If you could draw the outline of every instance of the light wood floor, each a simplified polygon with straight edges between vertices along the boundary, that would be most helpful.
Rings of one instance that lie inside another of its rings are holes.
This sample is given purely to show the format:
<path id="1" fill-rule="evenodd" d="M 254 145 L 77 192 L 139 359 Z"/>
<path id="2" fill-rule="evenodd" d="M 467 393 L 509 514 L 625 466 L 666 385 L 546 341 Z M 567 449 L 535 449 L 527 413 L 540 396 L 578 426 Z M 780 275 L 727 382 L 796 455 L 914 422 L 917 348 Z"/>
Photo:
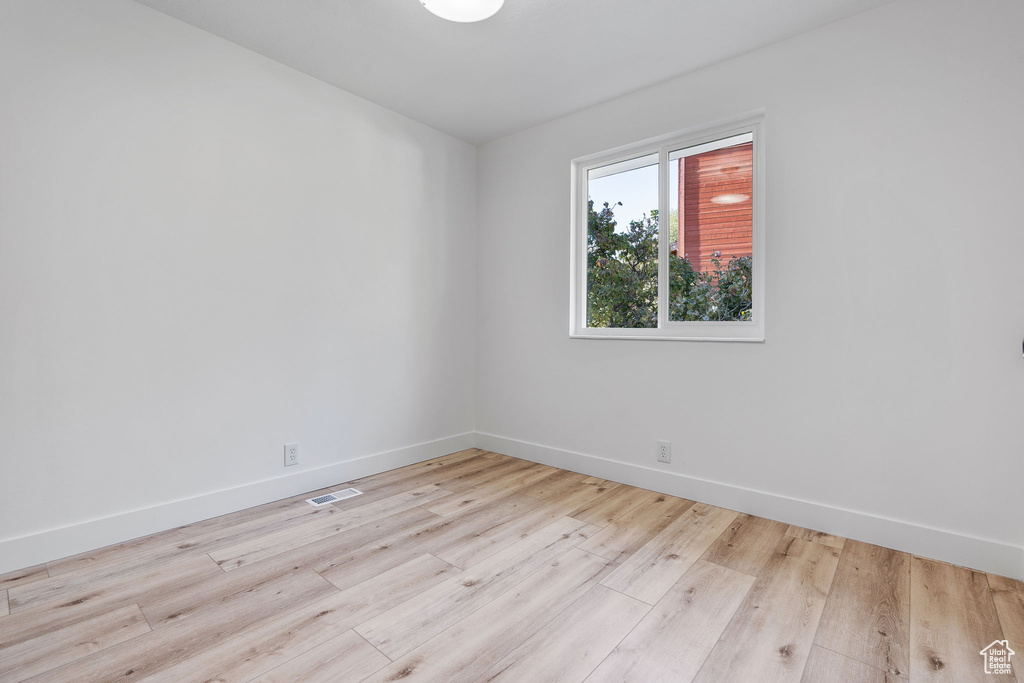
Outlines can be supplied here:
<path id="1" fill-rule="evenodd" d="M 317 509 L 297 497 L 0 576 L 0 681 L 364 681 L 724 681 L 999 681 L 1013 678 L 984 675 L 981 648 L 1006 637 L 1024 662 L 1024 584 L 900 552 L 487 452 L 471 450 L 352 482 L 365 495 Z"/>

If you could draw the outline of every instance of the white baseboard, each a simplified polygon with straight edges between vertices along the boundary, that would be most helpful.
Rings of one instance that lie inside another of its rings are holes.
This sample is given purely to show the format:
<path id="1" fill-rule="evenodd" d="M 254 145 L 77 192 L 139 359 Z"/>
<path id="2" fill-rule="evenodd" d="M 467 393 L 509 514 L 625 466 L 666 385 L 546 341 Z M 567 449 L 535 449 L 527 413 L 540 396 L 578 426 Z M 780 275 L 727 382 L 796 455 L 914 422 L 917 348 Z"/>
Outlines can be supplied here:
<path id="1" fill-rule="evenodd" d="M 475 442 L 476 447 L 523 459 L 685 498 L 861 541 L 1008 577 L 1024 580 L 1024 548 L 989 539 L 968 536 L 945 530 L 722 483 L 485 433 L 477 432 Z"/>
<path id="2" fill-rule="evenodd" d="M 473 447 L 476 435 L 470 432 L 386 452 L 371 455 L 194 496 L 5 540 L 0 541 L 0 574 L 114 544 L 337 484 Z"/>

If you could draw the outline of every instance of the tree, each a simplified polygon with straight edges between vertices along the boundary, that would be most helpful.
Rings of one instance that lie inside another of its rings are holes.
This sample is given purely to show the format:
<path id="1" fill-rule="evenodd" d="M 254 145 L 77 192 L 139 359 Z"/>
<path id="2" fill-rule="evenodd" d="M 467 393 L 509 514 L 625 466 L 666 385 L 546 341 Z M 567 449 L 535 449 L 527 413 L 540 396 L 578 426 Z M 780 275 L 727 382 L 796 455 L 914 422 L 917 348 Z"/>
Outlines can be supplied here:
<path id="1" fill-rule="evenodd" d="M 656 209 L 640 220 L 631 221 L 628 231 L 618 232 L 613 210 L 606 201 L 601 211 L 595 211 L 593 199 L 588 201 L 588 215 L 587 325 L 591 327 L 657 328 L 658 238 L 658 219 Z"/>
<path id="2" fill-rule="evenodd" d="M 654 210 L 640 220 L 631 221 L 628 231 L 618 232 L 613 207 L 606 202 L 600 211 L 594 211 L 594 201 L 588 201 L 587 270 L 587 324 L 591 327 L 632 328 L 656 328 L 658 319 L 658 211 Z M 726 321 L 749 320 L 752 312 L 751 259 L 747 257 L 730 259 L 724 268 L 719 260 L 713 260 L 714 270 L 698 273 L 687 259 L 669 254 L 669 319 L 673 321 Z"/>

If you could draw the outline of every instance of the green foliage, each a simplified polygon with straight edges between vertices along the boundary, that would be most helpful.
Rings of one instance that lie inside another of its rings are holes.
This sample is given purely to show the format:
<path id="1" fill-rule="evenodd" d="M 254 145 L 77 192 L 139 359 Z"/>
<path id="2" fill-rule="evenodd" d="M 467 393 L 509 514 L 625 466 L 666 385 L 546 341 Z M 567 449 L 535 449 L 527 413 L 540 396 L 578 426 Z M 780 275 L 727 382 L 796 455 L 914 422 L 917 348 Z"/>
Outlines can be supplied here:
<path id="1" fill-rule="evenodd" d="M 720 259 L 712 259 L 714 270 L 700 273 L 694 270 L 688 260 L 670 255 L 670 275 L 669 320 L 674 321 L 737 321 L 750 320 L 752 312 L 751 257 L 732 258 L 723 269 Z"/>
<path id="2" fill-rule="evenodd" d="M 638 221 L 631 221 L 628 231 L 617 233 L 613 210 L 606 202 L 601 211 L 595 211 L 591 199 L 588 204 L 588 299 L 587 322 L 589 327 L 657 328 L 658 236 L 658 219 L 656 211 Z"/>
<path id="3" fill-rule="evenodd" d="M 588 214 L 587 324 L 591 327 L 632 328 L 656 328 L 658 296 L 658 211 L 631 223 L 627 231 L 618 232 L 613 209 L 607 202 L 596 212 L 591 199 Z M 752 311 L 751 258 L 745 257 L 732 259 L 723 267 L 719 259 L 713 260 L 714 268 L 706 272 L 695 271 L 687 259 L 670 254 L 669 271 L 669 319 L 673 321 L 727 321 L 750 320 Z"/>

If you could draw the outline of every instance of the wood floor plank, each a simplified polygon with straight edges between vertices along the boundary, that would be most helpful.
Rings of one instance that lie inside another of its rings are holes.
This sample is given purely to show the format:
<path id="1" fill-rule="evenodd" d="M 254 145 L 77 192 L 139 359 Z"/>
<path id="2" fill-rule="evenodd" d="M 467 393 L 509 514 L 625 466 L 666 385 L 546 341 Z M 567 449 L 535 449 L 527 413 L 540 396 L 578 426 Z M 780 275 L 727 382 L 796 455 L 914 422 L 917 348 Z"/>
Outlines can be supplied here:
<path id="1" fill-rule="evenodd" d="M 8 601 L 8 595 L 6 590 L 2 590 L 4 591 L 0 591 L 0 617 L 4 617 L 9 615 L 10 613 Z"/>
<path id="2" fill-rule="evenodd" d="M 387 656 L 394 659 L 403 655 L 507 591 L 584 540 L 589 525 L 569 518 L 563 518 L 457 576 L 356 627 L 356 631 Z"/>
<path id="3" fill-rule="evenodd" d="M 572 549 L 508 591 L 432 638 L 385 669 L 369 677 L 365 681 L 444 681 L 448 683 L 482 681 L 486 672 L 599 582 L 613 563 L 577 549 Z"/>
<path id="4" fill-rule="evenodd" d="M 392 548 L 401 541 L 406 550 L 417 551 L 412 541 L 418 535 L 430 536 L 428 531 L 445 522 L 444 518 L 417 507 L 394 514 L 324 539 L 316 543 L 301 546 L 287 553 L 262 560 L 258 563 L 241 568 L 236 572 L 283 569 L 297 565 L 322 573 L 366 555 L 378 554 L 385 550 Z"/>
<path id="5" fill-rule="evenodd" d="M 541 683 L 573 683 L 583 681 L 652 608 L 647 604 L 599 585 L 592 588 L 521 645 L 492 667 L 485 675 L 484 680 Z"/>
<path id="6" fill-rule="evenodd" d="M 561 519 L 564 515 L 562 511 L 537 500 L 515 494 L 483 509 L 479 515 L 471 513 L 461 517 L 451 517 L 459 523 L 434 544 L 434 554 L 459 568 L 470 568 L 537 531 Z"/>
<path id="7" fill-rule="evenodd" d="M 91 619 L 56 629 L 38 637 L 18 644 L 12 647 L 0 650 L 0 681 L 22 681 L 104 649 L 151 631 L 146 619 L 137 605 L 130 605 L 122 608 L 101 614 Z"/>
<path id="8" fill-rule="evenodd" d="M 293 549 L 319 541 L 390 515 L 448 496 L 449 492 L 430 485 L 392 496 L 351 510 L 340 511 L 337 515 L 311 521 L 298 528 L 290 528 L 267 534 L 230 546 L 213 550 L 208 553 L 226 572 L 252 563 L 287 552 Z"/>
<path id="9" fill-rule="evenodd" d="M 322 564 L 322 568 L 313 567 L 323 576 L 340 589 L 345 589 L 369 578 L 381 571 L 400 565 L 419 555 L 432 549 L 431 539 L 441 537 L 448 531 L 449 525 L 455 524 L 452 520 L 434 515 L 432 520 L 404 529 L 394 534 L 370 540 L 360 545 L 354 544 L 347 548 L 340 548 L 328 562 Z"/>
<path id="10" fill-rule="evenodd" d="M 692 681 L 754 583 L 756 577 L 704 561 L 698 561 L 669 591 L 627 637 L 616 647 L 587 680 L 587 683 L 646 683 L 654 681 Z"/>
<path id="11" fill-rule="evenodd" d="M 223 571 L 206 555 L 169 564 L 117 584 L 113 584 L 77 595 L 66 601 L 51 602 L 13 615 L 0 621 L 0 649 L 5 649 L 26 641 L 42 637 L 55 630 L 71 626 L 125 606 L 167 595 L 186 595 L 191 588 L 211 576 L 223 576 Z"/>
<path id="12" fill-rule="evenodd" d="M 534 499 L 514 495 L 487 506 L 448 517 L 440 517 L 422 510 L 423 514 L 431 515 L 432 521 L 410 526 L 389 535 L 383 533 L 364 545 L 352 544 L 346 549 L 335 553 L 330 561 L 312 567 L 341 588 L 365 579 L 384 561 L 400 563 L 410 559 L 409 553 L 429 552 L 461 568 L 476 564 L 534 532 L 560 519 L 558 515 L 543 509 L 543 503 Z"/>
<path id="13" fill-rule="evenodd" d="M 9 593 L 12 613 L 50 602 L 63 599 L 110 584 L 123 582 L 127 578 L 187 557 L 203 555 L 215 549 L 302 524 L 314 518 L 318 519 L 343 514 L 330 506 L 319 509 L 300 503 L 261 518 L 250 519 L 243 523 L 213 530 L 184 542 L 167 544 L 132 554 L 125 558 L 110 560 L 11 589 Z"/>
<path id="14" fill-rule="evenodd" d="M 298 681 L 305 683 L 335 683 L 341 681 L 359 681 L 389 665 L 391 661 L 357 634 L 351 630 L 283 664 L 253 681 L 253 683 L 294 683 Z"/>
<path id="15" fill-rule="evenodd" d="M 37 680 L 42 681 L 87 683 L 112 680 L 135 681 L 155 675 L 192 657 L 196 657 L 229 635 L 252 626 L 271 614 L 300 607 L 338 592 L 334 586 L 310 570 L 285 575 L 254 588 L 229 596 L 199 612 L 185 616 L 165 628 L 155 630 L 42 674 Z"/>
<path id="16" fill-rule="evenodd" d="M 5 573 L 0 575 L 0 590 L 6 591 L 12 588 L 25 585 L 33 582 L 48 578 L 49 575 L 45 564 L 41 564 L 23 569 Z"/>
<path id="17" fill-rule="evenodd" d="M 613 495 L 622 485 L 615 482 L 593 478 L 588 479 L 554 497 L 542 499 L 551 509 L 557 510 L 561 515 L 568 516 L 581 508 L 597 504 Z"/>
<path id="18" fill-rule="evenodd" d="M 437 477 L 439 473 L 449 471 L 457 467 L 466 468 L 461 471 L 468 471 L 491 465 L 492 459 L 485 457 L 489 452 L 474 448 L 411 465 L 394 469 L 353 480 L 349 484 L 359 489 L 376 490 L 380 485 L 391 486 L 400 485 L 407 489 L 415 488 L 433 482 L 427 481 L 418 484 L 408 485 L 411 481 L 418 481 L 420 476 Z"/>
<path id="19" fill-rule="evenodd" d="M 475 456 L 458 461 L 445 460 L 417 465 L 392 471 L 383 475 L 375 475 L 367 481 L 361 481 L 360 484 L 372 490 L 381 483 L 385 483 L 389 487 L 412 488 L 430 484 L 439 485 L 441 481 L 458 482 L 461 477 L 474 475 L 497 468 L 505 464 L 507 460 L 498 460 L 487 457 L 486 452 L 481 452 Z"/>
<path id="20" fill-rule="evenodd" d="M 433 484 L 450 491 L 462 490 L 489 476 L 495 476 L 509 467 L 509 462 L 505 460 L 496 460 L 483 455 L 456 463 L 442 463 L 437 467 L 424 469 L 410 478 L 401 470 L 396 472 L 396 476 L 402 477 L 400 488 L 408 488 Z M 387 487 L 392 488 L 396 487 L 396 482 L 389 482 Z M 466 479 L 470 479 L 470 483 L 464 483 Z"/>
<path id="21" fill-rule="evenodd" d="M 833 548 L 842 549 L 846 539 L 819 531 L 818 531 L 792 525 L 788 527 L 786 534 L 807 541 L 819 543 Z"/>
<path id="22" fill-rule="evenodd" d="M 987 576 L 1004 637 L 1008 640 L 1017 653 L 1012 664 L 1018 683 L 1024 683 L 1024 582 L 1019 581 L 996 575 L 988 574 Z"/>
<path id="23" fill-rule="evenodd" d="M 138 553 L 173 544 L 186 544 L 200 537 L 259 519 L 263 527 L 270 525 L 271 520 L 281 518 L 281 513 L 294 515 L 312 511 L 308 506 L 298 505 L 306 499 L 345 488 L 341 483 L 327 487 L 190 524 L 50 562 L 46 566 L 50 577 L 122 559 Z"/>
<path id="24" fill-rule="evenodd" d="M 708 550 L 702 559 L 753 576 L 758 576 L 773 554 L 778 544 L 786 533 L 788 526 L 782 523 L 742 513 Z"/>
<path id="25" fill-rule="evenodd" d="M 577 519 L 602 528 L 608 526 L 616 520 L 639 506 L 652 500 L 659 495 L 653 491 L 625 485 L 617 486 L 607 495 L 585 502 L 579 507 L 569 512 L 567 516 Z"/>
<path id="26" fill-rule="evenodd" d="M 910 680 L 915 682 L 938 681 L 962 682 L 977 681 L 1013 681 L 1013 676 L 985 675 L 980 651 L 994 641 L 1004 638 L 986 574 L 940 562 L 913 557 L 911 563 L 911 645 Z"/>
<path id="27" fill-rule="evenodd" d="M 606 577 L 601 584 L 652 605 L 659 601 L 705 552 L 738 516 L 737 512 L 699 503 L 687 510 Z"/>
<path id="28" fill-rule="evenodd" d="M 521 490 L 522 495 L 543 500 L 559 496 L 580 486 L 590 477 L 586 475 L 566 470 L 560 470 L 550 477 L 526 487 Z"/>
<path id="29" fill-rule="evenodd" d="M 469 511 L 509 496 L 512 492 L 505 490 L 476 487 L 467 491 L 453 493 L 435 502 L 424 505 L 423 508 L 439 516 L 449 516 Z"/>
<path id="30" fill-rule="evenodd" d="M 815 644 L 896 676 L 906 678 L 909 674 L 910 626 L 910 556 L 905 553 L 847 539 L 815 640 Z"/>
<path id="31" fill-rule="evenodd" d="M 381 533 L 365 542 L 352 542 L 332 553 L 330 561 L 314 565 L 314 569 L 340 588 L 345 588 L 370 576 L 386 563 L 395 566 L 422 552 L 443 555 L 446 548 L 471 542 L 464 539 L 473 539 L 491 553 L 521 540 L 521 524 L 511 524 L 508 520 L 520 518 L 525 513 L 518 503 L 525 501 L 527 510 L 540 506 L 541 502 L 521 497 L 450 517 L 440 517 L 421 509 L 419 512 L 432 518 L 419 524 L 408 525 L 391 533 Z M 545 526 L 558 518 L 550 518 Z M 291 557 L 290 553 L 283 558 Z"/>
<path id="32" fill-rule="evenodd" d="M 447 516 L 468 511 L 506 497 L 529 485 L 551 476 L 558 471 L 553 468 L 534 464 L 533 466 L 478 485 L 466 491 L 454 493 L 446 498 L 422 507 L 438 515 Z"/>
<path id="33" fill-rule="evenodd" d="M 609 525 L 580 547 L 581 549 L 613 561 L 623 561 L 635 552 L 687 510 L 695 504 L 691 501 L 666 495 L 658 495 L 654 499 L 642 504 Z"/>
<path id="34" fill-rule="evenodd" d="M 802 683 L 903 683 L 905 679 L 886 672 L 858 661 L 815 645 L 811 650 L 802 678 Z"/>
<path id="35" fill-rule="evenodd" d="M 272 670 L 282 664 L 349 631 L 355 625 L 409 599 L 422 591 L 447 579 L 460 571 L 433 556 L 426 554 L 339 593 L 333 594 L 297 609 L 273 614 L 198 654 L 158 673 L 146 681 L 173 683 L 210 680 L 220 683 L 242 683 Z"/>
<path id="36" fill-rule="evenodd" d="M 345 487 L 352 487 L 362 491 L 363 495 L 333 503 L 334 507 L 345 510 L 361 506 L 395 494 L 432 484 L 459 473 L 475 472 L 496 465 L 495 461 L 484 456 L 484 452 L 480 451 L 471 457 L 460 460 L 451 460 L 439 459 L 409 466 L 366 477 L 347 483 Z"/>
<path id="37" fill-rule="evenodd" d="M 513 458 L 503 461 L 497 461 L 491 466 L 477 471 L 443 479 L 436 482 L 437 486 L 443 489 L 455 492 L 466 492 L 478 486 L 492 482 L 499 482 L 506 477 L 510 477 L 532 467 L 534 463 Z"/>
<path id="38" fill-rule="evenodd" d="M 538 463 L 530 462 L 528 467 L 511 473 L 507 473 L 498 478 L 483 482 L 475 487 L 481 489 L 493 488 L 507 490 L 529 486 L 561 471 L 559 469 Z"/>
<path id="39" fill-rule="evenodd" d="M 507 461 L 515 460 L 510 458 L 497 459 L 489 456 L 496 455 L 483 452 L 467 460 L 452 462 L 436 462 L 433 466 L 415 465 L 412 476 L 403 472 L 404 468 L 385 473 L 390 479 L 364 481 L 360 480 L 353 483 L 364 495 L 332 504 L 341 510 L 348 510 L 366 505 L 403 491 L 432 484 L 447 490 L 459 489 L 461 493 L 468 488 L 455 482 L 444 486 L 438 485 L 446 481 L 461 481 L 460 476 L 471 476 L 495 469 Z M 487 479 L 486 484 L 496 483 Z"/>
<path id="40" fill-rule="evenodd" d="M 374 552 L 381 539 L 414 528 L 428 520 L 442 519 L 423 510 L 412 509 L 338 535 L 320 543 L 303 546 L 292 551 L 225 574 L 208 556 L 203 556 L 214 572 L 200 576 L 190 583 L 187 590 L 167 590 L 153 591 L 139 596 L 137 600 L 155 629 L 160 629 L 177 619 L 204 610 L 207 605 L 216 604 L 228 596 L 274 579 L 286 573 L 308 570 L 319 572 L 323 569 L 349 563 L 358 558 L 366 561 L 351 582 L 338 588 L 345 588 L 405 562 L 422 553 L 413 548 L 403 551 L 402 557 L 382 557 Z"/>
<path id="41" fill-rule="evenodd" d="M 493 553 L 520 540 L 521 518 L 529 512 L 544 507 L 542 502 L 513 494 L 488 505 L 444 517 L 439 516 L 418 507 L 419 512 L 431 518 L 422 523 L 408 526 L 390 533 L 382 533 L 369 548 L 353 548 L 353 554 L 340 553 L 330 562 L 314 567 L 319 572 L 325 572 L 358 559 L 357 555 L 371 553 L 386 553 L 401 548 L 408 549 L 422 549 L 455 564 L 450 557 L 443 556 L 446 548 L 472 543 L 488 549 L 494 545 L 494 550 L 478 551 Z M 548 521 L 537 528 L 548 524 L 559 517 L 550 515 Z"/>
<path id="42" fill-rule="evenodd" d="M 287 583 L 289 577 L 307 575 L 312 571 L 300 565 L 284 568 L 276 567 L 266 571 L 254 566 L 250 571 L 226 573 L 221 571 L 210 576 L 205 576 L 187 589 L 176 593 L 164 591 L 151 595 L 140 596 L 138 600 L 143 611 L 154 630 L 160 630 L 187 621 L 202 617 L 208 610 L 210 606 L 226 602 L 247 591 L 265 591 L 267 587 Z"/>
<path id="43" fill-rule="evenodd" d="M 701 683 L 728 681 L 757 681 L 765 683 L 801 680 L 822 611 L 838 564 L 839 550 L 786 535 L 779 544 L 773 556 L 704 664 L 695 680 Z"/>

